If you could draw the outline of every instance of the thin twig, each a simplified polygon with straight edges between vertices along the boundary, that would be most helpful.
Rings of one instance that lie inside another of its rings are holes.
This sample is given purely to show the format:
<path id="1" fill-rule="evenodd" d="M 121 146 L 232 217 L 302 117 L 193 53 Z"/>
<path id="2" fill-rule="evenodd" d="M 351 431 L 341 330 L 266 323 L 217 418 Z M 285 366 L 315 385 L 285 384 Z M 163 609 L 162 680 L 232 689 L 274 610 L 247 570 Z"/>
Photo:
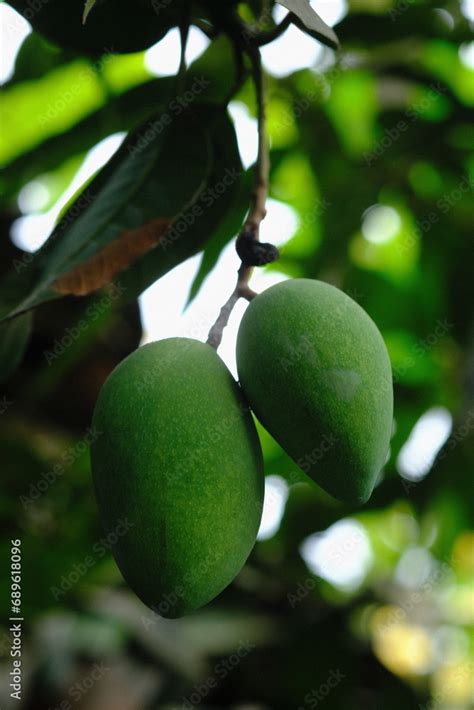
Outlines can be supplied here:
<path id="1" fill-rule="evenodd" d="M 205 20 L 197 19 L 197 18 L 192 21 L 194 26 L 201 30 L 210 40 L 212 40 L 219 36 L 219 30 L 209 22 Z"/>
<path id="2" fill-rule="evenodd" d="M 252 64 L 252 72 L 255 86 L 258 116 L 258 153 L 256 166 L 255 185 L 248 215 L 239 238 L 251 234 L 254 240 L 258 242 L 260 225 L 266 214 L 266 202 L 268 191 L 270 162 L 268 141 L 266 131 L 266 116 L 264 82 L 261 61 L 260 51 L 257 47 L 253 46 L 246 49 Z M 233 308 L 241 297 L 250 301 L 257 295 L 249 286 L 249 281 L 254 267 L 242 262 L 238 271 L 238 277 L 235 289 L 220 311 L 218 318 L 209 333 L 207 343 L 217 349 L 221 343 L 224 329 L 227 325 Z"/>
<path id="3" fill-rule="evenodd" d="M 186 50 L 189 31 L 189 19 L 188 12 L 186 9 L 183 14 L 181 23 L 179 28 L 180 36 L 180 62 L 178 72 L 176 78 L 176 93 L 178 94 L 184 91 L 186 79 Z"/>
<path id="4" fill-rule="evenodd" d="M 266 201 L 268 193 L 269 169 L 269 150 L 266 127 L 266 111 L 263 73 L 262 71 L 260 50 L 256 47 L 252 47 L 247 50 L 252 63 L 252 70 L 256 93 L 258 120 L 258 151 L 256 167 L 256 177 L 252 200 L 248 216 L 244 226 L 243 232 L 252 232 L 255 239 L 259 239 L 259 232 L 260 224 L 266 216 Z"/>
<path id="5" fill-rule="evenodd" d="M 233 99 L 244 83 L 248 76 L 248 72 L 244 62 L 243 52 L 240 44 L 234 40 L 233 45 L 235 64 L 235 78 L 227 96 L 226 97 L 224 103 L 226 106 Z"/>
<path id="6" fill-rule="evenodd" d="M 217 349 L 222 341 L 223 331 L 227 325 L 231 314 L 235 305 L 241 297 L 251 301 L 257 294 L 248 287 L 248 282 L 252 268 L 241 265 L 238 274 L 238 281 L 235 289 L 227 301 L 221 309 L 218 318 L 210 330 L 208 335 L 207 344 L 211 345 L 213 348 Z"/>
<path id="7" fill-rule="evenodd" d="M 270 43 L 276 39 L 283 34 L 286 30 L 292 23 L 292 13 L 288 13 L 279 24 L 272 29 L 268 31 L 263 31 L 254 35 L 253 40 L 254 44 L 260 47 Z"/>

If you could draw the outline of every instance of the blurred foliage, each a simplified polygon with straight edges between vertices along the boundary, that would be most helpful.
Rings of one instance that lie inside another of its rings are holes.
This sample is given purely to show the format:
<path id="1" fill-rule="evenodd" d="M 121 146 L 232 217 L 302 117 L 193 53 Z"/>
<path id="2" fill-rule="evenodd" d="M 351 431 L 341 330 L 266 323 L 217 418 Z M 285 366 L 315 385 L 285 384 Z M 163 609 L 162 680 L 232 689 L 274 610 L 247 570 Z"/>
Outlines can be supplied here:
<path id="1" fill-rule="evenodd" d="M 90 418 L 97 393 L 110 370 L 139 344 L 142 332 L 137 302 L 123 303 L 112 287 L 83 298 L 52 301 L 35 310 L 28 346 L 29 317 L 2 325 L 0 356 L 2 364 L 0 399 L 3 490 L 0 502 L 2 532 L 0 559 L 7 570 L 11 538 L 23 539 L 23 596 L 25 664 L 31 669 L 24 678 L 24 708 L 118 708 L 171 710 L 184 707 L 252 709 L 331 708 L 467 710 L 474 706 L 474 551 L 472 478 L 474 470 L 474 258 L 472 187 L 474 164 L 469 126 L 474 77 L 466 62 L 471 31 L 458 0 L 395 2 L 391 0 L 350 0 L 348 12 L 336 28 L 343 50 L 324 50 L 317 65 L 281 78 L 268 77 L 273 197 L 294 209 L 299 224 L 271 270 L 326 280 L 344 289 L 368 311 L 384 335 L 392 359 L 395 389 L 395 423 L 390 455 L 372 499 L 360 510 L 338 503 L 308 481 L 268 435 L 262 432 L 267 475 L 282 477 L 289 489 L 281 523 L 273 535 L 258 542 L 247 565 L 232 585 L 204 611 L 178 621 L 164 621 L 142 606 L 124 585 L 103 538 L 94 502 L 89 469 Z M 34 33 L 24 41 L 0 101 L 2 127 L 1 270 L 23 272 L 31 257 L 13 245 L 11 238 L 26 190 L 45 196 L 36 213 L 47 212 L 70 185 L 87 152 L 107 136 L 133 128 L 174 95 L 174 78 L 156 78 L 145 68 L 144 53 L 90 59 L 56 48 Z M 230 43 L 219 37 L 190 69 L 188 82 L 203 76 L 210 82 L 201 98 L 209 104 L 223 103 L 236 79 Z M 248 174 L 229 203 L 225 217 L 209 227 L 201 269 L 190 294 L 194 297 L 241 223 L 249 181 Z M 342 520 L 352 536 L 329 549 L 330 560 L 344 569 L 363 546 L 367 555 L 356 582 L 346 585 L 305 561 L 301 553 L 304 541 L 332 540 Z M 426 463 L 422 454 L 434 434 L 416 438 L 415 425 L 435 408 L 452 417 L 451 434 L 436 458 Z M 8 697 L 9 645 L 8 622 L 2 613 L 0 691 Z M 233 98 L 255 116 L 252 86 L 246 79 Z M 406 450 L 416 440 L 422 464 L 406 468 Z M 9 578 L 2 574 L 0 599 L 7 601 Z"/>

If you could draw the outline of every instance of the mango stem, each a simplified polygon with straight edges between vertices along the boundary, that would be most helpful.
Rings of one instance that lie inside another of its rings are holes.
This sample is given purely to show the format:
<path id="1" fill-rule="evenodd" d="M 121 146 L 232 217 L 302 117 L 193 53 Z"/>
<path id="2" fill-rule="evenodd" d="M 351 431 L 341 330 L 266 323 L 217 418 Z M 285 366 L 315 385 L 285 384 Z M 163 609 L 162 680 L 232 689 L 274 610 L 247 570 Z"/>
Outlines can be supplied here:
<path id="1" fill-rule="evenodd" d="M 233 292 L 220 311 L 217 319 L 209 332 L 207 343 L 217 350 L 222 340 L 223 332 L 228 323 L 232 310 L 240 298 L 244 298 L 250 302 L 257 294 L 249 286 L 249 282 L 254 266 L 261 266 L 275 260 L 279 257 L 278 250 L 272 244 L 259 244 L 259 235 L 260 225 L 266 215 L 266 202 L 268 195 L 270 163 L 269 156 L 269 149 L 266 126 L 266 112 L 264 78 L 262 69 L 260 49 L 251 45 L 245 48 L 252 65 L 252 73 L 255 87 L 258 115 L 258 152 L 256 164 L 255 186 L 253 191 L 248 215 L 236 242 L 236 249 L 241 259 L 236 286 Z"/>

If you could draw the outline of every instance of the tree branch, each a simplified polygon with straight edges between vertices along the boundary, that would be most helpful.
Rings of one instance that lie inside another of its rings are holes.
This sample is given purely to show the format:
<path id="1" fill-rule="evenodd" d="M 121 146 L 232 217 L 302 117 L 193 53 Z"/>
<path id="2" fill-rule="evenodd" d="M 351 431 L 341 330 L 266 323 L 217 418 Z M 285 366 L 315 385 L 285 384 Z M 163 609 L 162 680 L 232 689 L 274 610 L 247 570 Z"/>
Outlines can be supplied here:
<path id="1" fill-rule="evenodd" d="M 179 28 L 180 36 L 180 61 L 177 75 L 176 76 L 176 93 L 180 93 L 184 91 L 186 79 L 186 50 L 189 31 L 189 20 L 188 11 L 186 8 L 182 16 Z"/>
<path id="2" fill-rule="evenodd" d="M 272 30 L 259 32 L 254 36 L 253 41 L 256 46 L 260 47 L 270 43 L 276 39 L 283 34 L 286 30 L 292 23 L 292 13 L 289 12 L 278 25 L 275 26 Z"/>
<path id="3" fill-rule="evenodd" d="M 268 141 L 266 127 L 266 112 L 264 82 L 260 51 L 257 46 L 249 46 L 245 49 L 252 63 L 252 72 L 256 94 L 258 121 L 258 153 L 256 165 L 255 185 L 252 195 L 249 213 L 236 243 L 236 248 L 241 260 L 236 287 L 228 300 L 221 309 L 218 318 L 209 333 L 207 343 L 217 350 L 222 340 L 223 332 L 228 323 L 231 313 L 238 300 L 242 297 L 250 301 L 257 295 L 249 286 L 249 281 L 255 265 L 261 265 L 272 262 L 279 257 L 278 251 L 272 244 L 259 244 L 259 237 L 260 225 L 266 215 L 266 202 L 268 194 L 270 161 Z"/>
<path id="4" fill-rule="evenodd" d="M 241 297 L 245 298 L 250 301 L 253 298 L 258 295 L 249 288 L 248 283 L 251 273 L 253 269 L 242 264 L 238 272 L 238 278 L 236 287 L 228 300 L 221 309 L 218 318 L 210 330 L 208 336 L 207 343 L 217 350 L 222 340 L 223 332 L 228 323 L 230 316 L 235 305 Z"/>
<path id="5" fill-rule="evenodd" d="M 249 213 L 242 232 L 251 232 L 258 240 L 260 224 L 266 215 L 266 201 L 268 192 L 269 172 L 269 150 L 266 126 L 266 116 L 265 93 L 260 50 L 256 47 L 249 47 L 247 51 L 252 62 L 252 72 L 256 94 L 258 122 L 258 151 L 256 169 L 256 181 Z"/>

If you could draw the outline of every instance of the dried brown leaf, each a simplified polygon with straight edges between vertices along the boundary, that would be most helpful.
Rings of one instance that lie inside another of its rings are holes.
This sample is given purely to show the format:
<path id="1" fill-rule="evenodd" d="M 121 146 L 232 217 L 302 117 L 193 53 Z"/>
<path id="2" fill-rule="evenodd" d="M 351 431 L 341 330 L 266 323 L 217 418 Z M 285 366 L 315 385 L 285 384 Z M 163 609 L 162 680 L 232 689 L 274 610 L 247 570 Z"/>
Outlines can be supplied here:
<path id="1" fill-rule="evenodd" d="M 53 289 L 63 295 L 69 295 L 84 296 L 103 287 L 112 281 L 114 277 L 123 271 L 139 258 L 156 246 L 170 226 L 172 221 L 166 218 L 156 218 L 137 228 L 125 231 L 116 239 L 91 258 L 57 279 L 53 284 Z"/>

